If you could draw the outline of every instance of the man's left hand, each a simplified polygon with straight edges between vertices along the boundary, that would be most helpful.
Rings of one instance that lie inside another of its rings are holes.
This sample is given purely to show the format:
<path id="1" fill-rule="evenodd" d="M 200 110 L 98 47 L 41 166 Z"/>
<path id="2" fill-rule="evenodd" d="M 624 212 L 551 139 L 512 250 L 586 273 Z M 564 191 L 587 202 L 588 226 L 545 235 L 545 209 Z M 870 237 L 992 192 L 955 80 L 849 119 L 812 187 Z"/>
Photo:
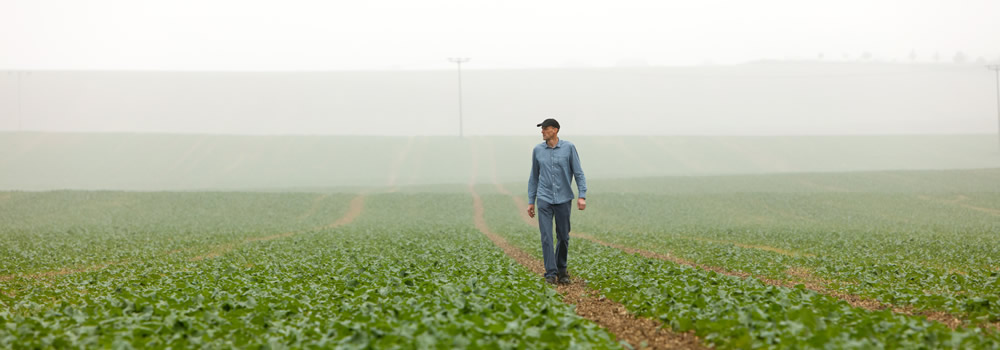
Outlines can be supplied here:
<path id="1" fill-rule="evenodd" d="M 578 209 L 580 210 L 584 210 L 586 207 L 586 202 L 585 198 L 579 198 L 578 201 Z"/>

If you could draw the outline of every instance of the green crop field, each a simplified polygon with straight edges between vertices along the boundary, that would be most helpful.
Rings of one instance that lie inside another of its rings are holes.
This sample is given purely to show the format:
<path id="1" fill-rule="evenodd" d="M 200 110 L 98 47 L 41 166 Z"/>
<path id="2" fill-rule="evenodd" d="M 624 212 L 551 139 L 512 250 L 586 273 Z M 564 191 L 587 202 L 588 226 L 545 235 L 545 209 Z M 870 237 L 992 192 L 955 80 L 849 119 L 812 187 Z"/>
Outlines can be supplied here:
<path id="1" fill-rule="evenodd" d="M 578 145 L 590 187 L 586 211 L 574 210 L 569 260 L 573 286 L 549 286 L 537 275 L 541 257 L 537 223 L 526 217 L 527 154 L 536 140 L 528 138 L 391 138 L 86 135 L 0 134 L 0 233 L 0 348 L 476 348 L 499 349 L 723 348 L 1000 349 L 1000 167 L 993 137 L 957 136 L 786 137 L 721 139 L 712 137 L 569 138 Z"/>

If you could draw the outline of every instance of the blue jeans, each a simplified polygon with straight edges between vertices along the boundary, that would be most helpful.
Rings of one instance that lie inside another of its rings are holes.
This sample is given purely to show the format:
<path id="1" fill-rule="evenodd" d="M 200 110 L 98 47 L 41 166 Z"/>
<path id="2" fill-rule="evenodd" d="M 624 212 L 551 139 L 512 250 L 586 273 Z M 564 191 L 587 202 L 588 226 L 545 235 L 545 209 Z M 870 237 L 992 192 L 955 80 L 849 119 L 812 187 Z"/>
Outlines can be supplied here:
<path id="1" fill-rule="evenodd" d="M 545 277 L 563 275 L 566 273 L 567 265 L 567 257 L 569 241 L 571 204 L 573 200 L 559 204 L 551 204 L 540 200 L 536 200 L 536 206 L 539 223 L 545 270 Z M 557 242 L 555 250 L 553 253 L 553 239 L 552 235 L 553 217 L 555 220 L 555 225 Z"/>

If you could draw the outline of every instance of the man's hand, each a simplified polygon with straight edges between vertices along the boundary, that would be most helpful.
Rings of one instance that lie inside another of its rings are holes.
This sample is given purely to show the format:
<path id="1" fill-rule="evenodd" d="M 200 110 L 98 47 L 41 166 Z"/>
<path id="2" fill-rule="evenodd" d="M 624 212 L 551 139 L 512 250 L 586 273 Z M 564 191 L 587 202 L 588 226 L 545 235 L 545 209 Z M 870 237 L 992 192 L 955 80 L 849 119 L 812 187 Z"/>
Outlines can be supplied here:
<path id="1" fill-rule="evenodd" d="M 534 218 L 535 214 L 535 206 L 534 204 L 530 204 L 527 210 L 527 212 L 530 218 Z"/>
<path id="2" fill-rule="evenodd" d="M 579 198 L 578 201 L 578 209 L 580 210 L 584 210 L 586 207 L 586 202 L 585 198 Z"/>

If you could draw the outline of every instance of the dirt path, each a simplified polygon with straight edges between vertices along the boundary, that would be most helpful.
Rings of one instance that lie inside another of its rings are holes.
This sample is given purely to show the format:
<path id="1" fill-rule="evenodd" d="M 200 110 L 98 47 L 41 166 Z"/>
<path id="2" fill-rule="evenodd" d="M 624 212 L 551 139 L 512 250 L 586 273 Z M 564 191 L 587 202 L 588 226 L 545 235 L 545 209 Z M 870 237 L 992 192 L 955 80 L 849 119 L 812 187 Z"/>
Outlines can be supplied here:
<path id="1" fill-rule="evenodd" d="M 360 216 L 364 208 L 364 203 L 367 195 L 363 193 L 354 197 L 350 202 L 348 211 L 340 218 L 336 221 L 322 228 L 334 228 L 352 223 L 356 218 Z"/>
<path id="2" fill-rule="evenodd" d="M 573 277 L 573 283 L 566 285 L 557 285 L 555 289 L 561 295 L 564 302 L 575 305 L 575 312 L 580 316 L 590 320 L 614 334 L 617 340 L 623 340 L 637 348 L 643 343 L 647 343 L 649 349 L 707 349 L 693 332 L 677 333 L 663 327 L 659 321 L 634 316 L 621 304 L 599 296 L 599 292 L 589 288 L 584 280 Z M 510 244 L 502 237 L 491 231 L 485 220 L 485 209 L 480 196 L 475 190 L 475 182 L 478 166 L 477 148 L 473 145 L 473 171 L 468 187 L 473 199 L 474 219 L 475 227 L 507 255 L 539 276 L 544 276 L 544 267 L 542 262 L 520 249 Z M 500 190 L 502 186 L 495 182 Z"/>

